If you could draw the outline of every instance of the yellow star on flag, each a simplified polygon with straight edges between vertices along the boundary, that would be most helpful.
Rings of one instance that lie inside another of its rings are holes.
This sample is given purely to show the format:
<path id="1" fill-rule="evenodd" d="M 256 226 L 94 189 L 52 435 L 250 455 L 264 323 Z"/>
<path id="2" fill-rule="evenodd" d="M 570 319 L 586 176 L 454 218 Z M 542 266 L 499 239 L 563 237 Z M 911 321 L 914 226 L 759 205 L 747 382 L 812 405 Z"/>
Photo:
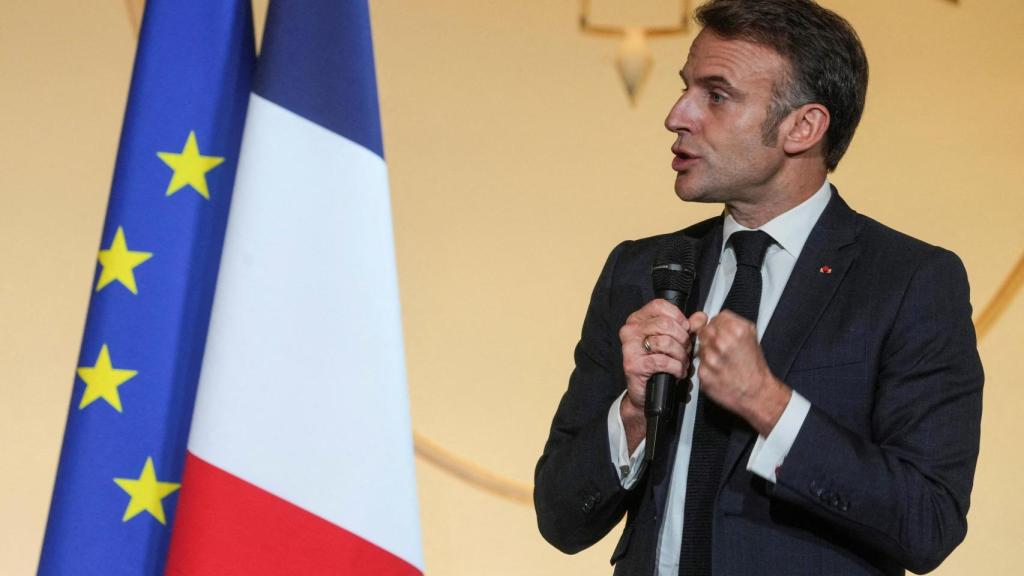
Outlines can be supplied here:
<path id="1" fill-rule="evenodd" d="M 191 130 L 181 153 L 163 152 L 157 152 L 158 157 L 174 171 L 173 175 L 166 191 L 166 195 L 170 196 L 186 186 L 191 186 L 203 197 L 208 200 L 210 198 L 206 180 L 206 173 L 223 162 L 223 157 L 201 155 L 196 140 L 195 132 Z"/>
<path id="2" fill-rule="evenodd" d="M 77 369 L 77 374 L 85 382 L 86 386 L 78 409 L 83 409 L 98 399 L 102 398 L 118 412 L 122 412 L 122 407 L 118 391 L 118 387 L 138 374 L 137 370 L 115 369 L 112 365 L 107 344 L 103 344 L 96 362 L 93 367 L 84 366 Z"/>
<path id="3" fill-rule="evenodd" d="M 96 288 L 97 292 L 116 280 L 122 284 L 133 294 L 138 294 L 133 269 L 153 256 L 151 252 L 132 251 L 128 249 L 123 229 L 119 226 L 109 249 L 99 251 L 98 260 L 103 267 Z"/>
<path id="4" fill-rule="evenodd" d="M 122 489 L 131 496 L 131 498 L 121 521 L 126 522 L 142 512 L 146 511 L 162 524 L 166 524 L 165 515 L 162 503 L 162 499 L 179 489 L 181 483 L 159 482 L 156 476 L 152 457 L 148 457 L 138 479 L 128 478 L 114 478 L 114 482 Z"/>

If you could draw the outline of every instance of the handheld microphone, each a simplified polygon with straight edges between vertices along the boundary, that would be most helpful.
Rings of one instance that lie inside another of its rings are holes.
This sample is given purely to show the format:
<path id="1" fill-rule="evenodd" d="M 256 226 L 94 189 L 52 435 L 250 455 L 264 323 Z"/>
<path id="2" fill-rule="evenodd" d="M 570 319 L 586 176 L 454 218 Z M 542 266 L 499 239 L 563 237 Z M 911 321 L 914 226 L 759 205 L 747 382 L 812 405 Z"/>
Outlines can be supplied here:
<path id="1" fill-rule="evenodd" d="M 695 278 L 695 256 L 693 246 L 686 238 L 679 235 L 672 235 L 659 249 L 652 268 L 652 281 L 656 298 L 664 299 L 681 309 L 688 298 Z M 656 373 L 646 383 L 645 400 L 646 434 L 645 461 L 649 462 L 653 460 L 657 446 L 658 433 L 667 410 L 674 407 L 678 384 L 674 376 L 667 373 Z"/>

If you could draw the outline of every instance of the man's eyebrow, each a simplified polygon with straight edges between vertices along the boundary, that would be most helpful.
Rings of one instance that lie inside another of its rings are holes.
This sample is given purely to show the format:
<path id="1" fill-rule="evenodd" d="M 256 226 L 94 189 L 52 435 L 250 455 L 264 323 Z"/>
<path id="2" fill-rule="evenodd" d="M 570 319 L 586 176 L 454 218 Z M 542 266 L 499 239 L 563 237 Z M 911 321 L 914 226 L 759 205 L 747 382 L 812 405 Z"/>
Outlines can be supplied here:
<path id="1" fill-rule="evenodd" d="M 720 75 L 711 75 L 698 78 L 694 81 L 694 85 L 720 87 L 730 89 L 735 89 L 734 85 L 725 77 Z M 681 69 L 679 73 L 680 78 L 683 80 L 684 84 L 689 85 L 689 82 L 687 81 L 683 70 Z"/>
<path id="2" fill-rule="evenodd" d="M 723 76 L 718 75 L 702 76 L 696 80 L 696 84 L 703 86 L 711 86 L 722 87 L 731 89 L 735 87 L 733 85 L 728 79 Z"/>

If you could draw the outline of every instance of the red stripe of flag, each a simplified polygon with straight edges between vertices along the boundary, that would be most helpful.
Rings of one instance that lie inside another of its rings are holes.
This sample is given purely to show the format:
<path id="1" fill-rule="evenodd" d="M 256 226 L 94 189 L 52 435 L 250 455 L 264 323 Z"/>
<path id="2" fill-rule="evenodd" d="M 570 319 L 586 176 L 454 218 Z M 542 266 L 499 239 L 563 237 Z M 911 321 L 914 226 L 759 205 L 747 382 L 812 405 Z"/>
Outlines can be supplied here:
<path id="1" fill-rule="evenodd" d="M 188 453 L 165 573 L 174 576 L 228 576 L 237 574 L 249 576 L 333 574 L 387 576 L 416 576 L 421 574 L 418 569 L 400 558 L 344 529 Z"/>

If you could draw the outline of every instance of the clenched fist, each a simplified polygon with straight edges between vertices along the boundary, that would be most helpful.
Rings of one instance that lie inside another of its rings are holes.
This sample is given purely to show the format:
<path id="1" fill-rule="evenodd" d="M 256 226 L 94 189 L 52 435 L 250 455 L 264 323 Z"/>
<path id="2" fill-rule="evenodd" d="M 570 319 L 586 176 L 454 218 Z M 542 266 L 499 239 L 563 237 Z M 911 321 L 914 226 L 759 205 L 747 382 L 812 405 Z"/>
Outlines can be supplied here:
<path id="1" fill-rule="evenodd" d="M 760 435 L 767 436 L 780 418 L 791 396 L 791 389 L 773 375 L 767 364 L 757 338 L 756 325 L 728 310 L 724 310 L 697 332 L 700 343 L 698 353 L 700 361 L 697 373 L 700 384 L 700 391 L 723 407 L 745 419 Z M 691 325 L 703 324 L 708 320 L 702 311 L 691 317 Z"/>

